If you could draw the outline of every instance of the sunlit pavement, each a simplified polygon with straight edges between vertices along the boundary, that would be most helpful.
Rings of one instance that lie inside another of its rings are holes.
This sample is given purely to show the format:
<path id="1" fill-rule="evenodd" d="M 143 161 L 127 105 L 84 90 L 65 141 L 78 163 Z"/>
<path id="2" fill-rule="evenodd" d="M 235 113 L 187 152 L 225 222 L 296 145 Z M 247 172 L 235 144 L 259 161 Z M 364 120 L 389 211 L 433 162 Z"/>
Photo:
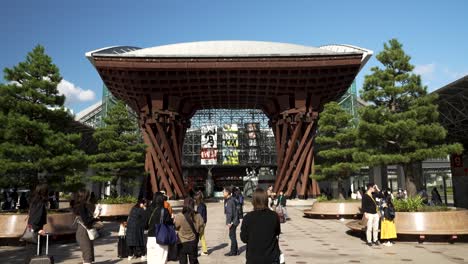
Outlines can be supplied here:
<path id="1" fill-rule="evenodd" d="M 286 255 L 286 263 L 409 263 L 463 263 L 468 262 L 468 243 L 429 243 L 419 244 L 415 242 L 399 242 L 391 247 L 382 246 L 369 248 L 359 237 L 348 235 L 345 221 L 312 219 L 303 218 L 302 209 L 289 207 L 288 210 L 291 220 L 282 225 L 282 234 L 280 238 L 280 248 Z M 224 224 L 223 203 L 208 203 L 208 224 L 206 234 L 210 255 L 199 257 L 199 263 L 245 263 L 245 245 L 238 239 L 241 255 L 233 257 L 227 257 L 223 255 L 229 251 L 229 242 L 228 233 Z M 105 225 L 104 236 L 95 241 L 95 247 L 96 263 L 146 263 L 139 260 L 117 259 L 117 239 L 118 223 L 107 222 Z M 54 241 L 51 245 L 50 253 L 55 257 L 57 263 L 81 263 L 81 254 L 76 243 Z M 0 247 L 0 263 L 23 263 L 24 247 Z M 252 208 L 247 206 L 246 211 Z"/>

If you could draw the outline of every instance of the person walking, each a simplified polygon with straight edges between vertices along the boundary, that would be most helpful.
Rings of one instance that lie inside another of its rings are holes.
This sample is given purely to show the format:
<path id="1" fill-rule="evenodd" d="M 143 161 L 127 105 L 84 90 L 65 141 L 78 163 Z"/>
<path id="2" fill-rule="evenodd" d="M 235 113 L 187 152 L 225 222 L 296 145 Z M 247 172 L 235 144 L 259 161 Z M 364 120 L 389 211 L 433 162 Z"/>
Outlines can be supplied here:
<path id="1" fill-rule="evenodd" d="M 232 197 L 232 189 L 228 187 L 225 187 L 223 193 L 225 201 L 225 208 L 224 208 L 226 219 L 226 225 L 229 231 L 229 236 L 231 244 L 230 252 L 226 253 L 225 256 L 234 256 L 238 255 L 238 247 L 236 235 L 236 230 L 239 223 L 239 216 L 234 197 Z"/>
<path id="2" fill-rule="evenodd" d="M 191 264 L 198 264 L 198 241 L 200 238 L 200 234 L 204 233 L 204 228 L 205 226 L 204 221 L 201 215 L 195 212 L 195 208 L 194 207 L 195 203 L 193 199 L 187 196 L 184 201 L 182 212 L 176 215 L 175 220 L 175 226 L 178 236 L 180 242 L 179 249 L 179 264 L 185 264 L 189 262 Z"/>
<path id="3" fill-rule="evenodd" d="M 361 207 L 363 211 L 365 220 L 367 226 L 366 237 L 368 246 L 379 245 L 378 237 L 379 219 L 380 218 L 378 213 L 379 209 L 376 201 L 373 196 L 373 192 L 379 192 L 378 186 L 368 182 L 367 187 L 367 192 L 363 195 L 362 200 L 362 205 Z"/>
<path id="4" fill-rule="evenodd" d="M 268 204 L 268 195 L 263 189 L 258 188 L 254 191 L 252 200 L 253 210 L 245 215 L 241 227 L 240 237 L 243 242 L 246 243 L 246 264 L 266 264 L 279 263 L 280 251 L 278 242 L 281 231 L 280 222 L 275 212 L 269 209 Z"/>
<path id="5" fill-rule="evenodd" d="M 27 223 L 32 229 L 36 237 L 41 234 L 40 243 L 39 254 L 42 255 L 43 250 L 45 246 L 46 241 L 45 237 L 46 233 L 43 228 L 47 223 L 47 214 L 48 192 L 48 188 L 47 184 L 41 184 L 35 187 L 34 192 L 31 197 Z M 27 243 L 27 251 L 25 263 L 29 263 L 31 257 L 37 254 L 37 246 L 31 243 Z"/>
<path id="6" fill-rule="evenodd" d="M 169 225 L 174 225 L 173 221 L 169 212 L 164 206 L 164 197 L 162 193 L 158 192 L 154 194 L 153 199 L 151 206 L 148 223 L 148 235 L 146 247 L 147 247 L 147 262 L 153 264 L 163 264 L 167 263 L 168 246 L 158 244 L 156 240 L 156 225 L 161 223 Z"/>
<path id="7" fill-rule="evenodd" d="M 129 250 L 128 259 L 130 260 L 134 258 L 141 258 L 142 261 L 146 261 L 146 252 L 145 248 L 146 246 L 144 232 L 147 221 L 146 206 L 146 199 L 140 199 L 131 210 L 127 221 L 126 238 L 127 245 Z"/>
<path id="8" fill-rule="evenodd" d="M 204 222 L 205 226 L 204 231 L 200 234 L 200 238 L 202 249 L 201 256 L 205 256 L 208 255 L 208 251 L 206 242 L 206 238 L 205 231 L 206 233 L 207 215 L 207 209 L 206 205 L 204 201 L 203 193 L 199 192 L 195 197 L 195 200 L 197 208 L 197 212 L 202 218 Z"/>
<path id="9" fill-rule="evenodd" d="M 388 246 L 392 246 L 393 244 L 393 240 L 397 238 L 396 228 L 394 220 L 395 216 L 396 215 L 394 206 L 392 202 L 392 199 L 390 195 L 387 195 L 383 204 L 383 215 L 381 225 L 381 230 L 380 237 L 382 241 L 386 240 L 386 242 L 382 245 Z"/>
<path id="10" fill-rule="evenodd" d="M 76 239 L 82 253 L 83 264 L 89 264 L 95 262 L 94 247 L 93 241 L 89 238 L 87 230 L 92 228 L 95 220 L 93 217 L 94 207 L 89 201 L 90 197 L 90 193 L 87 189 L 83 189 L 78 191 L 75 195 L 73 211 L 76 216 L 75 220 L 77 224 Z"/>
<path id="11" fill-rule="evenodd" d="M 286 207 L 286 198 L 283 191 L 280 191 L 277 201 L 277 211 L 282 213 L 284 215 L 284 219 L 286 220 L 290 219 L 289 218 Z"/>

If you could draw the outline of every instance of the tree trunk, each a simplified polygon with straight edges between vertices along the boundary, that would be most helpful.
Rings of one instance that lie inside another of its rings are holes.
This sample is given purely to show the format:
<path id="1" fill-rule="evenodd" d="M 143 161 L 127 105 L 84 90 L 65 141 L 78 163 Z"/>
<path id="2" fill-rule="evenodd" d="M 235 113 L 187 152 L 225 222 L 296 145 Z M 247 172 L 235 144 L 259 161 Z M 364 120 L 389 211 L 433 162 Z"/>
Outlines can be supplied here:
<path id="1" fill-rule="evenodd" d="M 411 197 L 415 196 L 418 192 L 420 190 L 423 188 L 421 180 L 422 176 L 418 167 L 420 167 L 422 163 L 418 162 L 414 162 L 416 163 L 412 163 L 404 164 L 402 165 L 404 172 L 406 183 L 406 189 L 408 193 L 408 196 Z"/>

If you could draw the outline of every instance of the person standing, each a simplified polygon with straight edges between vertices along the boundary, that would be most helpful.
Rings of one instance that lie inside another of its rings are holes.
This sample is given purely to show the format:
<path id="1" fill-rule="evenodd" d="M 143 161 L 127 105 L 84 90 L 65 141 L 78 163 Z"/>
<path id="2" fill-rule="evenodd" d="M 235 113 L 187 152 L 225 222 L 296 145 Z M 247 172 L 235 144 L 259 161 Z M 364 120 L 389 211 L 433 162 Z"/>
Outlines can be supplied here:
<path id="1" fill-rule="evenodd" d="M 361 208 L 362 208 L 367 225 L 366 237 L 368 246 L 372 246 L 373 244 L 378 245 L 380 244 L 378 240 L 379 217 L 378 210 L 379 212 L 378 206 L 374 197 L 373 196 L 373 192 L 378 192 L 379 190 L 377 186 L 372 183 L 367 183 L 367 192 L 363 195 L 362 200 L 362 204 Z"/>
<path id="2" fill-rule="evenodd" d="M 90 193 L 87 189 L 83 189 L 76 192 L 73 211 L 76 216 L 75 220 L 77 223 L 76 239 L 82 252 L 83 264 L 89 264 L 95 261 L 94 249 L 94 245 L 92 239 L 91 241 L 88 235 L 87 230 L 92 228 L 95 220 L 93 217 L 94 207 L 89 201 L 90 197 Z"/>
<path id="3" fill-rule="evenodd" d="M 146 261 L 146 257 L 145 248 L 146 244 L 145 241 L 144 232 L 147 221 L 146 206 L 146 199 L 140 199 L 131 210 L 127 222 L 126 239 L 127 245 L 129 249 L 128 259 L 139 258 L 140 256 L 142 261 Z"/>
<path id="4" fill-rule="evenodd" d="M 383 245 L 388 246 L 392 246 L 393 244 L 392 240 L 396 239 L 397 237 L 396 228 L 394 220 L 396 214 L 395 213 L 395 209 L 393 205 L 391 196 L 387 195 L 383 204 L 383 215 L 381 225 L 381 230 L 380 237 L 382 241 L 387 240 Z"/>
<path id="5" fill-rule="evenodd" d="M 20 210 L 24 210 L 28 208 L 29 206 L 26 196 L 26 193 L 24 192 L 22 193 L 21 194 L 19 200 L 19 208 Z"/>
<path id="6" fill-rule="evenodd" d="M 436 187 L 434 187 L 431 192 L 431 201 L 433 205 L 438 206 L 442 205 L 442 200 L 440 195 Z"/>
<path id="7" fill-rule="evenodd" d="M 281 232 L 280 222 L 275 212 L 269 210 L 267 193 L 263 189 L 259 188 L 253 192 L 252 204 L 254 208 L 252 212 L 247 213 L 244 217 L 240 234 L 241 239 L 246 245 L 246 264 L 266 264 L 279 263 L 280 253 L 278 238 Z"/>
<path id="8" fill-rule="evenodd" d="M 270 185 L 267 190 L 268 200 L 268 205 L 269 209 L 273 210 L 274 201 L 275 199 L 276 193 L 273 192 L 273 187 L 274 186 Z"/>
<path id="9" fill-rule="evenodd" d="M 206 233 L 207 215 L 207 208 L 205 203 L 204 200 L 203 194 L 200 192 L 198 192 L 195 198 L 195 200 L 197 207 L 197 212 L 202 218 L 204 222 L 205 226 L 204 231 L 200 234 L 200 238 L 202 249 L 201 256 L 205 256 L 208 255 L 208 251 L 206 243 L 206 238 L 205 231 Z"/>
<path id="10" fill-rule="evenodd" d="M 226 219 L 226 225 L 229 231 L 229 237 L 231 241 L 231 245 L 230 252 L 226 253 L 225 256 L 234 256 L 238 255 L 238 247 L 236 235 L 236 230 L 239 223 L 239 218 L 235 200 L 232 196 L 232 189 L 228 187 L 225 187 L 223 193 L 225 201 L 225 208 L 224 208 Z"/>
<path id="11" fill-rule="evenodd" d="M 169 225 L 173 225 L 173 221 L 169 212 L 164 206 L 164 197 L 162 193 L 159 192 L 154 194 L 149 217 L 148 224 L 147 252 L 147 262 L 153 264 L 163 264 L 167 263 L 168 245 L 161 245 L 156 242 L 156 225 L 161 223 Z"/>
<path id="12" fill-rule="evenodd" d="M 200 236 L 204 231 L 205 223 L 204 225 L 203 219 L 200 214 L 196 213 L 194 207 L 195 203 L 193 199 L 187 196 L 184 201 L 182 212 L 176 215 L 175 220 L 175 227 L 178 233 L 178 237 L 180 242 L 179 249 L 179 263 L 184 264 L 188 263 L 187 258 L 191 264 L 198 264 L 198 241 Z"/>
<path id="13" fill-rule="evenodd" d="M 27 224 L 31 227 L 34 232 L 35 236 L 41 235 L 40 239 L 40 243 L 39 254 L 41 255 L 46 242 L 45 237 L 46 233 L 43 228 L 47 222 L 47 214 L 48 192 L 48 188 L 47 184 L 39 184 L 35 189 L 34 193 L 32 194 L 30 204 L 28 216 L 28 220 Z M 26 257 L 26 263 L 29 263 L 29 259 L 37 253 L 37 248 L 35 244 L 28 243 L 27 245 L 28 253 Z"/>

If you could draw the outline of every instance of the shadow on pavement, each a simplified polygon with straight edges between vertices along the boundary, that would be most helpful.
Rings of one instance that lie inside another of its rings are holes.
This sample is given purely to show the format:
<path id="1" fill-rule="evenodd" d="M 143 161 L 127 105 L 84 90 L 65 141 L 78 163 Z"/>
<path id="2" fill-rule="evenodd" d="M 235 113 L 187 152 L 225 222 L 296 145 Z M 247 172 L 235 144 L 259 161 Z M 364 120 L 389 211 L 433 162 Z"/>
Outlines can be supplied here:
<path id="1" fill-rule="evenodd" d="M 219 250 L 220 250 L 228 246 L 228 244 L 227 243 L 223 243 L 218 245 L 214 247 L 213 247 L 207 251 L 209 252 L 207 253 L 211 254 L 216 251 Z"/>
<path id="2" fill-rule="evenodd" d="M 239 255 L 243 253 L 245 250 L 246 252 L 246 245 L 244 245 L 240 247 L 238 251 L 238 253 Z"/>

